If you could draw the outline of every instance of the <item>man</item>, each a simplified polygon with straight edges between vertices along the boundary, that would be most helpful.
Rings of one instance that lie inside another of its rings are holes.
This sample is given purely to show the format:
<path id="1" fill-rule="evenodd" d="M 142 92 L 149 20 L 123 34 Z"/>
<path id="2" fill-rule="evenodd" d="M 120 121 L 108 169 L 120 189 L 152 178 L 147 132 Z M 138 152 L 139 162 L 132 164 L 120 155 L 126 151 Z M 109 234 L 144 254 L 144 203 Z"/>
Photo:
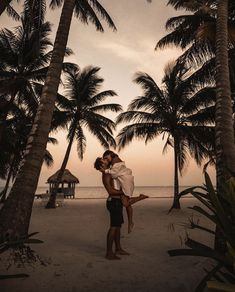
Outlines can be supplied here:
<path id="1" fill-rule="evenodd" d="M 123 207 L 122 202 L 120 197 L 124 194 L 122 191 L 114 188 L 114 181 L 110 174 L 102 173 L 102 180 L 103 184 L 109 195 L 108 200 L 107 198 L 106 206 L 110 214 L 110 227 L 107 234 L 107 243 L 106 258 L 109 260 L 118 260 L 121 258 L 116 255 L 130 255 L 126 251 L 122 249 L 120 241 L 121 227 L 123 223 Z M 107 160 L 101 158 L 97 158 L 93 166 L 99 171 L 102 167 L 106 168 L 109 163 Z M 113 244 L 115 244 L 115 253 L 113 250 Z"/>

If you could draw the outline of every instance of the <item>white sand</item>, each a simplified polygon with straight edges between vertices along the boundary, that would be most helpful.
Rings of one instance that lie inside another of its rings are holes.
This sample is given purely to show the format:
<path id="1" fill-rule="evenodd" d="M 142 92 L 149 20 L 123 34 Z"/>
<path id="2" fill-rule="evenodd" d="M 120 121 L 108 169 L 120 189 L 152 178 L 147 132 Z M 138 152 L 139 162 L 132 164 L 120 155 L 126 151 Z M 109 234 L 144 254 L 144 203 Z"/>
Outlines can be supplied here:
<path id="1" fill-rule="evenodd" d="M 53 292 L 68 292 L 103 291 L 122 292 L 129 291 L 140 292 L 154 291 L 159 292 L 188 291 L 192 292 L 204 273 L 203 269 L 204 265 L 208 264 L 208 260 L 196 257 L 176 257 L 172 258 L 168 256 L 167 250 L 181 247 L 180 237 L 185 238 L 185 228 L 177 224 L 186 222 L 192 211 L 186 208 L 195 204 L 193 199 L 182 199 L 182 210 L 173 212 L 167 216 L 167 211 L 171 203 L 170 199 L 149 199 L 134 205 L 134 218 L 135 226 L 133 232 L 128 236 L 126 222 L 122 229 L 122 246 L 132 254 L 124 257 L 119 261 L 109 261 L 104 258 L 106 241 L 106 234 L 109 224 L 108 212 L 105 207 L 105 200 L 66 200 L 65 205 L 54 210 L 46 210 L 36 202 L 33 212 L 30 232 L 40 231 L 37 237 L 44 241 L 44 244 L 32 246 L 42 258 L 51 262 L 46 267 L 38 265 L 24 269 L 11 267 L 7 272 L 1 265 L 0 274 L 25 272 L 30 274 L 30 278 L 6 280 L 0 282 L 0 291 L 23 292 L 42 292 L 46 291 Z M 213 245 L 213 237 L 197 230 L 189 230 L 188 232 L 192 238 L 202 240 L 209 245 Z M 195 213 L 195 218 L 200 218 L 200 224 L 206 220 Z M 171 229 L 173 223 L 176 230 Z"/>

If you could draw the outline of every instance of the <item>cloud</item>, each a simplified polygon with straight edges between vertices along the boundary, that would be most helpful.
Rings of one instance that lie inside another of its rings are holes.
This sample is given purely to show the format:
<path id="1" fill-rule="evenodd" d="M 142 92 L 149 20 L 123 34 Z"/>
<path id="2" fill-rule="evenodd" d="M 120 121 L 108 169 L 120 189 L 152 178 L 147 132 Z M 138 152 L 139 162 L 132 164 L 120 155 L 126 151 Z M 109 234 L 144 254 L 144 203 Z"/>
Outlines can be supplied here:
<path id="1" fill-rule="evenodd" d="M 113 54 L 122 59 L 126 60 L 130 62 L 139 63 L 140 58 L 141 56 L 141 52 L 128 46 L 128 45 L 115 42 L 109 42 L 105 43 L 101 43 L 97 45 L 98 48 L 110 51 Z"/>

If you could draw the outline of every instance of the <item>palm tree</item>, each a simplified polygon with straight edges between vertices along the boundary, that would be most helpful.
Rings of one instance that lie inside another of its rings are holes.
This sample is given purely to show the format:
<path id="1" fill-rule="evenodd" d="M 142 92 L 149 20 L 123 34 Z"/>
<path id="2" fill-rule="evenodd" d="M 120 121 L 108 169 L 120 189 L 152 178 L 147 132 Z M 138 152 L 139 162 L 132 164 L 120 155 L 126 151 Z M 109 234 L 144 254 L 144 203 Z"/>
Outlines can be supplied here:
<path id="1" fill-rule="evenodd" d="M 29 17 L 29 13 L 25 12 L 22 18 L 22 24 L 16 27 L 13 31 L 6 29 L 0 30 L 0 47 L 1 51 L 0 62 L 0 89 L 2 105 L 1 105 L 0 128 L 0 144 L 1 142 L 1 138 L 6 122 L 8 114 L 13 102 L 24 105 L 28 111 L 36 112 L 39 102 L 49 63 L 52 53 L 50 49 L 53 46 L 48 37 L 48 36 L 51 31 L 51 26 L 49 22 L 43 23 L 38 23 L 38 19 L 34 25 Z M 69 68 L 72 64 L 63 62 L 63 69 Z M 66 51 L 66 55 L 69 55 L 73 52 L 67 48 Z M 43 21 L 43 17 L 41 16 L 41 21 Z"/>
<path id="2" fill-rule="evenodd" d="M 205 20 L 200 25 L 200 17 L 195 17 L 192 22 L 186 20 L 183 16 L 178 18 L 174 18 L 168 21 L 168 26 L 175 30 L 159 42 L 157 46 L 164 46 L 168 44 L 174 43 L 182 46 L 182 39 L 187 45 L 191 45 L 188 50 L 184 53 L 186 59 L 196 60 L 199 65 L 206 61 L 206 64 L 202 66 L 200 78 L 209 79 L 215 75 L 214 70 L 216 68 L 216 85 L 217 91 L 216 114 L 216 160 L 217 188 L 219 189 L 220 182 L 223 178 L 231 175 L 231 171 L 234 172 L 234 165 L 235 161 L 234 154 L 234 133 L 231 126 L 234 122 L 232 118 L 232 109 L 230 85 L 229 82 L 231 80 L 231 87 L 234 93 L 235 77 L 234 79 L 235 49 L 234 31 L 235 11 L 234 1 L 197 1 L 189 2 L 186 0 L 169 0 L 168 4 L 173 5 L 176 9 L 183 8 L 187 10 L 194 11 L 196 16 L 200 4 L 204 4 L 204 15 L 209 16 L 208 21 Z M 215 244 L 216 249 L 223 250 L 223 236 L 221 237 L 217 228 Z M 202 36 L 207 36 L 206 41 L 200 42 Z M 188 31 L 189 29 L 189 34 L 184 31 L 184 27 Z M 197 35 L 200 36 L 199 41 L 197 41 Z M 228 58 L 228 47 L 229 49 L 229 61 Z M 216 61 L 215 58 L 209 60 L 216 55 Z M 220 238 L 222 238 L 222 243 L 220 244 Z M 198 24 L 195 27 L 195 20 Z M 230 80 L 229 79 L 229 68 L 230 70 Z"/>
<path id="3" fill-rule="evenodd" d="M 233 120 L 233 116 L 231 92 L 229 71 L 228 48 L 228 0 L 224 0 L 219 2 L 218 0 L 216 34 L 216 86 L 217 90 L 216 99 L 216 148 L 217 170 L 217 180 L 219 185 L 222 179 L 230 177 L 232 172 L 235 173 L 235 146 Z"/>
<path id="4" fill-rule="evenodd" d="M 55 105 L 56 96 L 58 89 L 62 67 L 73 13 L 84 23 L 88 24 L 89 22 L 94 23 L 98 31 L 103 31 L 103 27 L 99 19 L 99 17 L 105 20 L 111 28 L 116 29 L 112 20 L 106 11 L 97 0 L 65 0 L 63 6 L 58 29 L 56 36 L 51 60 L 41 98 L 34 124 L 28 140 L 24 161 L 11 190 L 7 200 L 0 212 L 0 233 L 1 235 L 0 242 L 10 233 L 10 237 L 13 238 L 26 235 L 28 231 L 34 197 L 45 151 L 53 113 Z M 53 0 L 51 3 L 53 7 L 57 4 L 62 5 L 63 0 Z M 24 200 L 24 206 L 19 202 Z"/>
<path id="5" fill-rule="evenodd" d="M 49 61 L 52 53 L 47 49 L 52 45 L 48 38 L 48 35 L 50 31 L 50 24 L 47 22 L 42 25 L 39 43 L 41 47 L 37 48 L 38 40 L 35 31 L 29 34 L 26 30 L 27 26 L 23 20 L 22 25 L 17 27 L 13 32 L 7 29 L 0 30 L 0 45 L 1 53 L 0 60 L 1 64 L 0 73 L 0 92 L 5 95 L 9 95 L 8 100 L 2 108 L 1 110 L 0 141 L 4 129 L 9 110 L 14 102 L 23 103 L 29 111 L 35 112 L 39 103 L 40 96 L 37 95 L 37 91 L 36 89 L 45 79 Z"/>
<path id="6" fill-rule="evenodd" d="M 234 25 L 235 21 L 234 14 L 234 3 L 231 1 L 222 1 L 224 6 L 218 1 L 203 1 L 169 0 L 168 4 L 174 5 L 175 9 L 183 8 L 193 12 L 193 14 L 180 16 L 169 19 L 166 26 L 173 31 L 159 41 L 157 47 L 163 47 L 170 44 L 178 45 L 184 49 L 188 46 L 190 46 L 183 55 L 184 59 L 194 61 L 199 65 L 206 61 L 206 64 L 202 66 L 201 74 L 201 78 L 210 79 L 217 72 L 216 76 L 218 95 L 224 99 L 217 98 L 216 124 L 217 174 L 218 181 L 223 177 L 222 173 L 227 173 L 226 169 L 230 169 L 230 173 L 235 171 L 235 158 L 233 125 L 230 83 L 230 77 L 233 82 L 232 87 L 234 90 L 234 67 L 235 61 L 234 54 L 235 48 Z M 227 90 L 222 93 L 221 88 L 221 80 L 223 80 L 227 73 L 225 82 Z M 223 133 L 227 133 L 225 138 L 220 136 Z M 220 48 L 222 43 L 227 48 Z M 224 54 L 221 54 L 221 49 L 224 49 Z M 229 79 L 229 69 L 231 74 Z M 221 18 L 224 21 L 222 25 Z M 220 24 L 221 28 L 217 29 Z M 228 48 L 229 50 L 229 58 L 228 57 Z M 220 14 L 222 9 L 222 17 Z M 212 57 L 216 56 L 216 60 Z M 225 102 L 222 105 L 221 101 Z"/>
<path id="7" fill-rule="evenodd" d="M 200 166 L 203 159 L 210 156 L 210 153 L 213 152 L 214 116 L 215 88 L 211 87 L 200 88 L 197 86 L 189 86 L 187 76 L 189 73 L 184 64 L 175 62 L 166 66 L 162 90 L 148 74 L 142 73 L 138 73 L 133 81 L 140 84 L 143 90 L 143 95 L 133 100 L 128 107 L 128 111 L 120 114 L 117 119 L 117 123 L 125 122 L 130 123 L 121 130 L 118 135 L 118 144 L 121 149 L 128 144 L 135 138 L 145 139 L 146 143 L 152 140 L 162 134 L 167 137 L 163 152 L 165 152 L 168 145 L 174 148 L 174 199 L 172 208 L 180 208 L 179 197 L 179 188 L 178 173 L 182 172 L 187 161 L 188 155 L 191 155 Z"/>
<path id="8" fill-rule="evenodd" d="M 99 89 L 105 79 L 99 77 L 97 73 L 99 72 L 100 68 L 96 67 L 85 67 L 82 71 L 76 70 L 71 70 L 67 71 L 67 77 L 65 81 L 65 86 L 67 99 L 67 103 L 63 105 L 64 109 L 64 119 L 63 123 L 67 126 L 68 130 L 68 136 L 67 134 L 68 144 L 67 149 L 59 172 L 57 177 L 57 181 L 46 208 L 55 208 L 55 202 L 58 186 L 68 162 L 73 142 L 76 140 L 77 144 L 77 151 L 79 157 L 82 161 L 86 146 L 86 139 L 83 128 L 86 128 L 95 136 L 104 148 L 115 147 L 116 145 L 115 141 L 112 135 L 115 128 L 115 123 L 102 115 L 100 113 L 107 111 L 119 112 L 123 108 L 118 104 L 104 104 L 102 103 L 105 99 L 116 95 L 114 91 L 110 90 L 99 92 Z"/>

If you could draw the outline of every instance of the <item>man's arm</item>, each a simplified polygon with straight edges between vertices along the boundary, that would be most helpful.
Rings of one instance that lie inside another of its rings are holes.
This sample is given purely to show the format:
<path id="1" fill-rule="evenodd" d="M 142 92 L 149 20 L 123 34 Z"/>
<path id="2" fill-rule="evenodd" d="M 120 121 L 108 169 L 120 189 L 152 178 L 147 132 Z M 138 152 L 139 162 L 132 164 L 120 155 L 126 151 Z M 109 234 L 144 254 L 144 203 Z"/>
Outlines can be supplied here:
<path id="1" fill-rule="evenodd" d="M 115 190 L 113 187 L 112 178 L 110 174 L 105 174 L 103 173 L 102 177 L 102 181 L 105 188 L 110 196 L 121 196 L 125 194 L 121 191 L 123 190 Z"/>

